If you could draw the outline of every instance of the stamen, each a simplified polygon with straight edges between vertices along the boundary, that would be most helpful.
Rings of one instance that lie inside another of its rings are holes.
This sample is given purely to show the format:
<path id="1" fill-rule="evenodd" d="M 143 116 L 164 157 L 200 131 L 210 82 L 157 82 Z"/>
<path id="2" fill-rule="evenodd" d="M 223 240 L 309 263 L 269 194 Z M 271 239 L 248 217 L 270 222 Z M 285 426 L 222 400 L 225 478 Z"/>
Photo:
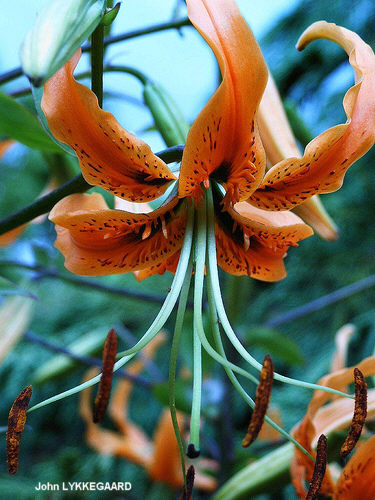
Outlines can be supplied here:
<path id="1" fill-rule="evenodd" d="M 327 462 L 327 458 L 328 444 L 326 436 L 323 433 L 319 438 L 317 446 L 317 451 L 316 460 L 315 464 L 312 478 L 308 492 L 305 500 L 314 500 L 319 493 L 324 477 L 326 469 Z"/>
<path id="2" fill-rule="evenodd" d="M 272 358 L 268 355 L 266 355 L 263 363 L 263 367 L 260 373 L 260 378 L 256 393 L 255 406 L 252 414 L 247 433 L 242 442 L 242 447 L 248 447 L 255 441 L 262 427 L 270 400 L 273 380 L 273 365 Z"/>
<path id="3" fill-rule="evenodd" d="M 32 393 L 32 386 L 30 385 L 23 389 L 14 402 L 10 410 L 8 420 L 8 428 L 6 440 L 7 442 L 7 458 L 8 470 L 11 475 L 17 473 L 20 442 L 26 421 L 26 414 Z"/>
<path id="4" fill-rule="evenodd" d="M 117 336 L 113 328 L 111 329 L 107 336 L 104 344 L 102 364 L 102 376 L 100 380 L 98 391 L 94 404 L 93 419 L 93 423 L 98 423 L 103 420 L 110 396 L 111 388 L 112 386 L 113 370 L 116 358 L 118 342 L 117 341 Z"/>
<path id="5" fill-rule="evenodd" d="M 142 234 L 142 240 L 144 240 L 150 236 L 152 229 L 152 227 L 150 223 L 147 223 L 145 226 L 145 228 Z"/>
<path id="6" fill-rule="evenodd" d="M 243 234 L 244 244 L 244 251 L 247 252 L 250 247 L 250 238 L 249 234 L 247 234 L 244 230 Z"/>
<path id="7" fill-rule="evenodd" d="M 192 443 L 190 443 L 187 448 L 186 454 L 188 458 L 193 459 L 194 459 L 200 456 L 200 450 L 195 448 L 195 445 Z"/>
<path id="8" fill-rule="evenodd" d="M 161 216 L 160 218 L 162 227 L 162 231 L 165 238 L 166 239 L 168 239 L 168 232 L 164 216 Z"/>
<path id="9" fill-rule="evenodd" d="M 354 368 L 355 399 L 355 403 L 354 412 L 351 425 L 346 439 L 341 448 L 340 454 L 344 458 L 352 451 L 360 437 L 367 415 L 367 387 L 365 379 L 362 373 L 358 368 Z"/>
<path id="10" fill-rule="evenodd" d="M 192 499 L 192 495 L 195 476 L 195 470 L 193 465 L 191 465 L 188 470 L 186 474 L 186 486 L 183 491 L 181 496 L 181 500 L 190 500 Z"/>

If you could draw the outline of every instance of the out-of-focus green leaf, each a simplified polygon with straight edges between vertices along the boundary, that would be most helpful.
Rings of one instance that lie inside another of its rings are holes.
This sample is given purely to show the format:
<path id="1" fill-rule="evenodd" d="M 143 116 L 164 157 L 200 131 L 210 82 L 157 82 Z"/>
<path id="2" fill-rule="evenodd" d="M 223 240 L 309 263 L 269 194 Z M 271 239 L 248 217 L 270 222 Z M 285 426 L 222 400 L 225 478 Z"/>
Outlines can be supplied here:
<path id="1" fill-rule="evenodd" d="M 57 377 L 62 377 L 77 367 L 78 365 L 77 361 L 63 354 L 60 354 L 55 356 L 36 370 L 33 376 L 32 383 L 35 384 L 41 384 L 56 378 Z M 79 355 L 92 355 L 99 352 L 102 348 L 106 337 L 107 332 L 103 328 L 99 328 L 81 336 L 78 340 L 67 347 L 72 353 Z"/>
<path id="2" fill-rule="evenodd" d="M 11 297 L 2 303 L 0 310 L 0 361 L 5 358 L 8 353 L 17 343 L 19 341 L 26 330 L 31 320 L 33 303 L 29 298 L 16 296 L 18 297 Z"/>
<path id="3" fill-rule="evenodd" d="M 0 134 L 6 136 L 24 144 L 34 149 L 49 152 L 61 152 L 60 148 L 48 137 L 38 119 L 28 110 L 16 101 L 0 91 Z"/>
<path id="4" fill-rule="evenodd" d="M 270 355 L 277 357 L 291 365 L 303 365 L 304 360 L 299 348 L 292 340 L 276 330 L 263 327 L 254 327 L 247 330 L 245 334 L 245 339 L 248 344 L 255 344 L 260 347 L 267 350 Z"/>
<path id="5" fill-rule="evenodd" d="M 279 490 L 289 481 L 289 469 L 294 450 L 293 444 L 289 443 L 280 447 L 258 460 L 251 463 L 236 474 L 220 488 L 213 497 L 213 500 L 243 500 L 251 498 L 258 494 Z"/>
<path id="6" fill-rule="evenodd" d="M 7 279 L 0 275 L 0 296 L 21 296 L 31 298 L 37 300 L 37 297 L 25 288 L 22 287 L 18 284 L 12 281 Z"/>
<path id="7" fill-rule="evenodd" d="M 191 399 L 190 395 L 191 391 L 191 383 L 186 381 L 176 380 L 175 389 L 175 394 L 176 406 L 177 410 L 181 411 L 185 413 L 189 413 L 191 409 Z M 153 387 L 153 394 L 156 399 L 164 406 L 169 406 L 169 385 L 167 381 L 162 383 L 158 384 Z"/>

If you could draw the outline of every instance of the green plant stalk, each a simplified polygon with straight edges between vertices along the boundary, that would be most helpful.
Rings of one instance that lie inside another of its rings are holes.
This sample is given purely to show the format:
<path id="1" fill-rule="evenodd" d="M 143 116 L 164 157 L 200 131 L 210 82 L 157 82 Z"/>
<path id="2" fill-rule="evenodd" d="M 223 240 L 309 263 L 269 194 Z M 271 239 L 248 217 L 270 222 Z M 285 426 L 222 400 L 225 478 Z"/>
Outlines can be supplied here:
<path id="1" fill-rule="evenodd" d="M 94 31 L 92 35 L 91 54 L 91 86 L 92 90 L 96 95 L 98 99 L 98 103 L 100 107 L 102 107 L 103 101 L 103 76 L 104 40 L 104 26 L 100 23 Z"/>
<path id="2" fill-rule="evenodd" d="M 294 447 L 291 443 L 287 443 L 247 466 L 236 474 L 219 489 L 217 493 L 213 496 L 213 500 L 246 500 L 253 497 L 258 494 L 268 493 L 272 490 L 280 490 L 281 486 L 289 482 L 290 478 L 289 470 L 294 451 Z"/>
<path id="3" fill-rule="evenodd" d="M 83 193 L 95 186 L 93 186 L 87 183 L 81 174 L 79 174 L 68 182 L 45 196 L 40 198 L 26 207 L 0 221 L 0 235 L 1 235 L 24 224 L 29 222 L 35 218 L 50 211 L 58 201 L 67 196 L 74 193 Z M 179 146 L 167 149 L 155 154 L 167 163 L 169 163 L 181 160 L 183 150 L 183 146 Z"/>

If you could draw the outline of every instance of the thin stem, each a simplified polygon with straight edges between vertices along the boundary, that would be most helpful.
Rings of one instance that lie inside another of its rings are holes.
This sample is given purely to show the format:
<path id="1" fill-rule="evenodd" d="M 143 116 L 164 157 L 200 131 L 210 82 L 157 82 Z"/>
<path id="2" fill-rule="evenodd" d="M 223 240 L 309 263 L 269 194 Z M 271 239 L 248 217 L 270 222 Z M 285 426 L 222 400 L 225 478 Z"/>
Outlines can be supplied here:
<path id="1" fill-rule="evenodd" d="M 0 235 L 1 235 L 24 224 L 45 213 L 49 212 L 58 201 L 68 195 L 75 193 L 82 193 L 94 187 L 87 183 L 81 174 L 80 174 L 55 190 L 40 198 L 26 207 L 0 221 Z M 164 150 L 155 154 L 167 163 L 177 162 L 181 160 L 184 146 L 180 145 L 175 147 Z"/>
<path id="2" fill-rule="evenodd" d="M 64 355 L 78 362 L 87 366 L 94 366 L 100 368 L 102 367 L 102 360 L 89 356 L 79 355 L 68 349 L 46 339 L 30 331 L 27 331 L 24 336 L 26 340 L 44 347 L 51 351 Z M 118 370 L 117 375 L 141 386 L 150 389 L 153 384 L 143 377 L 129 373 L 123 370 Z"/>
<path id="3" fill-rule="evenodd" d="M 7 217 L 0 221 L 0 235 L 18 227 L 32 220 L 37 217 L 50 211 L 57 202 L 66 196 L 73 193 L 82 193 L 93 187 L 85 181 L 82 175 L 78 175 L 69 181 L 53 191 L 42 197 L 41 197 L 31 204 L 23 208 L 17 212 Z"/>
<path id="4" fill-rule="evenodd" d="M 117 287 L 95 281 L 70 274 L 61 273 L 58 270 L 45 268 L 39 265 L 32 265 L 10 260 L 0 260 L 0 268 L 12 266 L 37 272 L 36 280 L 39 280 L 47 278 L 57 279 L 77 286 L 82 287 L 112 295 L 125 297 L 136 300 L 144 301 L 150 303 L 163 304 L 165 297 L 129 289 L 121 287 Z M 188 302 L 187 307 L 192 308 L 192 302 Z"/>
<path id="5" fill-rule="evenodd" d="M 209 277 L 214 295 L 216 309 L 223 328 L 228 338 L 235 348 L 246 361 L 260 372 L 263 366 L 252 356 L 248 352 L 242 345 L 232 328 L 227 316 L 221 295 L 219 281 L 217 266 L 214 220 L 214 210 L 213 205 L 212 192 L 208 191 L 207 195 L 208 205 L 208 257 Z M 315 390 L 321 390 L 348 398 L 353 399 L 353 396 L 331 388 L 298 380 L 283 376 L 275 372 L 274 375 L 275 379 L 288 384 Z"/>
<path id="6" fill-rule="evenodd" d="M 104 37 L 103 47 L 106 47 L 112 44 L 128 40 L 145 35 L 172 29 L 178 29 L 184 26 L 191 26 L 190 20 L 187 18 L 183 18 L 183 19 L 176 21 L 157 24 L 136 30 L 113 36 Z M 22 68 L 18 67 L 0 75 L 0 85 L 7 83 L 19 77 L 23 76 Z M 83 53 L 91 50 L 91 44 L 87 43 L 82 48 Z"/>
<path id="7" fill-rule="evenodd" d="M 373 287 L 375 286 L 375 273 L 361 280 L 341 288 L 321 297 L 285 313 L 275 316 L 266 322 L 263 326 L 272 327 L 276 327 L 298 319 L 349 297 L 355 294 Z"/>
<path id="8" fill-rule="evenodd" d="M 185 454 L 184 445 L 179 428 L 176 409 L 175 390 L 176 371 L 178 351 L 183 328 L 184 317 L 186 309 L 187 301 L 190 287 L 192 271 L 192 258 L 190 258 L 189 266 L 188 266 L 184 283 L 181 291 L 172 343 L 171 349 L 169 369 L 169 406 L 174 430 L 178 445 L 181 462 L 182 471 L 186 490 L 186 477 Z"/>
<path id="9" fill-rule="evenodd" d="M 100 23 L 96 28 L 92 34 L 91 53 L 91 86 L 92 90 L 96 95 L 98 99 L 99 106 L 102 107 L 103 101 L 103 68 L 104 48 L 103 44 L 104 42 L 104 26 Z"/>

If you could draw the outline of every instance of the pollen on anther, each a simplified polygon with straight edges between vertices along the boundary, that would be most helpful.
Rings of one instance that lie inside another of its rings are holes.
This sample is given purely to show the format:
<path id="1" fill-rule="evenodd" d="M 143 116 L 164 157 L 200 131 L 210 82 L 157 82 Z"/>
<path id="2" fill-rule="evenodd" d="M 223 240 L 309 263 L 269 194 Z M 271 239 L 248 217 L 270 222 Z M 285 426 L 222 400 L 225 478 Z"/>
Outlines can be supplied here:
<path id="1" fill-rule="evenodd" d="M 341 448 L 340 452 L 342 457 L 346 457 L 352 451 L 359 439 L 367 416 L 367 387 L 365 379 L 361 371 L 357 367 L 354 370 L 355 400 L 354 412 L 351 425 L 347 436 Z"/>
<path id="2" fill-rule="evenodd" d="M 273 379 L 273 365 L 272 358 L 267 354 L 264 359 L 262 371 L 261 369 L 259 384 L 257 388 L 254 410 L 252 414 L 247 433 L 242 442 L 242 447 L 248 447 L 255 441 L 261 429 L 265 418 L 271 395 Z"/>
<path id="3" fill-rule="evenodd" d="M 118 341 L 117 343 L 117 336 L 113 328 L 111 329 L 106 338 L 104 345 L 102 363 L 102 374 L 97 395 L 94 406 L 93 419 L 94 423 L 101 422 L 103 418 L 109 401 L 112 384 L 113 373 L 113 369 L 116 358 Z"/>

